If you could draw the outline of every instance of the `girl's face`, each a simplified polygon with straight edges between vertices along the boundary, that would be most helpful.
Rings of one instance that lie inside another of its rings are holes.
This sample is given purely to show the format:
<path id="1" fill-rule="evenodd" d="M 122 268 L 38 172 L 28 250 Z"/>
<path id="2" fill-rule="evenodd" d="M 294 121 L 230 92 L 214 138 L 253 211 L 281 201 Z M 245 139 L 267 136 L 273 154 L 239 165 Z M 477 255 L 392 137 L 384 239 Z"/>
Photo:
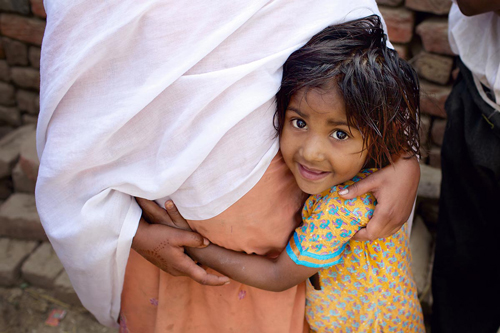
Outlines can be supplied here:
<path id="1" fill-rule="evenodd" d="M 367 152 L 363 148 L 363 140 L 361 134 L 357 129 L 348 127 L 347 122 L 344 101 L 337 88 L 326 90 L 314 88 L 305 93 L 304 88 L 293 95 L 285 114 L 285 121 L 280 141 L 281 151 L 285 162 L 292 172 L 300 188 L 308 194 L 318 194 L 331 187 L 342 183 L 354 177 L 362 168 L 365 163 Z"/>

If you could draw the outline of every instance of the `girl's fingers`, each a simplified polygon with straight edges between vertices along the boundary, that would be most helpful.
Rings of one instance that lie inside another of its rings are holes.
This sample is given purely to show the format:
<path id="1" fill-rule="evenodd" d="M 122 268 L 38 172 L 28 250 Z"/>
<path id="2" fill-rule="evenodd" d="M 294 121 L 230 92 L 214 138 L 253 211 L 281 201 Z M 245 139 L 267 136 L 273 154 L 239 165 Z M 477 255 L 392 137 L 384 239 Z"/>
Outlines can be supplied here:
<path id="1" fill-rule="evenodd" d="M 186 230 L 192 230 L 187 222 L 182 216 L 172 201 L 168 200 L 165 204 L 165 208 L 175 227 Z"/>
<path id="2" fill-rule="evenodd" d="M 141 198 L 136 197 L 135 199 L 141 208 L 143 212 L 143 216 L 145 220 L 151 224 L 161 224 L 173 227 L 176 227 L 169 215 L 166 211 L 156 204 L 156 202 Z"/>

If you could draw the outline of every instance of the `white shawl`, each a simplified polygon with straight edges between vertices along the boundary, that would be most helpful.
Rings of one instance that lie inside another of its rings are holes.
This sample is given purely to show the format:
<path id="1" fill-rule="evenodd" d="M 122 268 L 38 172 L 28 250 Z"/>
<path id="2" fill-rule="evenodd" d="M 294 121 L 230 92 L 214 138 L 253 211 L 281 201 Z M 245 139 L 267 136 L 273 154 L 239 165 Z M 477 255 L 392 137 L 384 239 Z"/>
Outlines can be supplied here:
<path id="1" fill-rule="evenodd" d="M 374 0 L 333 1 L 329 0 L 262 0 L 244 1 L 224 0 L 212 1 L 130 0 L 84 1 L 45 0 L 47 23 L 42 49 L 41 72 L 41 110 L 38 123 L 37 146 L 41 163 L 36 191 L 37 207 L 46 233 L 66 269 L 83 304 L 105 325 L 116 325 L 125 270 L 132 239 L 142 212 L 132 197 L 136 196 L 151 199 L 172 198 L 184 216 L 191 219 L 206 219 L 219 214 L 243 196 L 261 177 L 278 149 L 272 122 L 274 107 L 273 97 L 279 87 L 282 65 L 289 55 L 326 26 L 379 12 Z"/>

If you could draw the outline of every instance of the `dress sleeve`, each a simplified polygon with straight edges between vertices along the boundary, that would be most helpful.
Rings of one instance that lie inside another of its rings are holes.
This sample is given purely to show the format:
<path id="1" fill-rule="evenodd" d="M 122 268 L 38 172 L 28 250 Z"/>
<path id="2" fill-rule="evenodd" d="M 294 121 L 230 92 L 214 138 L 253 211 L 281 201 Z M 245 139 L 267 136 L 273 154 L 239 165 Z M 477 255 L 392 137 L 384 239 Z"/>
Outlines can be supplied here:
<path id="1" fill-rule="evenodd" d="M 336 186 L 328 194 L 320 196 L 311 196 L 307 201 L 303 210 L 303 224 L 295 230 L 294 234 L 288 244 L 286 250 L 291 259 L 297 264 L 312 267 L 328 267 L 340 263 L 342 259 L 343 252 L 347 243 L 359 229 L 365 226 L 371 217 L 376 201 L 371 193 L 349 200 L 342 199 L 336 192 L 344 187 Z M 367 175 L 363 173 L 343 185 L 349 185 L 363 178 Z"/>

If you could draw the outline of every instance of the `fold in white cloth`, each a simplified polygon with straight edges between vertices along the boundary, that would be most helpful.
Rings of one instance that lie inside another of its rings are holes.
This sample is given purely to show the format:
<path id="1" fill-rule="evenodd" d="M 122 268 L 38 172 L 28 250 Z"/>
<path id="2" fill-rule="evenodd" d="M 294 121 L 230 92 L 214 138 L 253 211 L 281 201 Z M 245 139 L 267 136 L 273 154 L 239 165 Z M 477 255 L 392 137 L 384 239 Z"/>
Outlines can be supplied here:
<path id="1" fill-rule="evenodd" d="M 279 148 L 272 124 L 274 109 L 273 97 L 279 87 L 282 65 L 289 55 L 325 26 L 379 13 L 374 0 L 333 1 L 329 0 L 275 1 L 174 1 L 142 0 L 80 1 L 45 0 L 47 23 L 42 49 L 41 72 L 41 107 L 37 135 L 37 147 L 41 163 L 36 192 L 37 206 L 43 225 L 83 304 L 105 325 L 115 326 L 119 314 L 124 272 L 131 244 L 141 213 L 132 196 L 151 199 L 172 198 L 184 216 L 190 219 L 206 219 L 219 214 L 243 196 L 261 177 Z"/>

